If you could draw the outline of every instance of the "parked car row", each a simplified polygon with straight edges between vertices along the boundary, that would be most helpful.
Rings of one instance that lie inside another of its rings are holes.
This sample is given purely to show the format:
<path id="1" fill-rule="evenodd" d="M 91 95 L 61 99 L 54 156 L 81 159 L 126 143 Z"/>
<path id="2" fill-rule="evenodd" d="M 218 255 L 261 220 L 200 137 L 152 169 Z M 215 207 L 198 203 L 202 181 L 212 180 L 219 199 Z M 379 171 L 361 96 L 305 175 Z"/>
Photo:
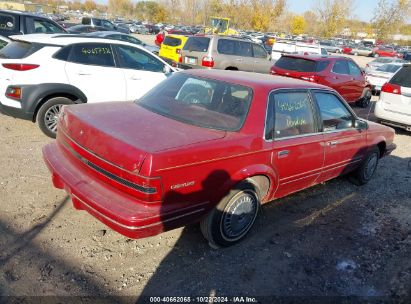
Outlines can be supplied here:
<path id="1" fill-rule="evenodd" d="M 50 137 L 55 137 L 58 116 L 62 106 L 69 104 L 90 103 L 112 101 L 135 100 L 141 96 L 176 70 L 143 47 L 128 41 L 118 40 L 80 35 L 75 36 L 63 34 L 34 34 L 31 35 L 12 36 L 13 41 L 0 50 L 0 89 L 4 94 L 0 101 L 0 108 L 2 112 L 17 117 L 37 122 L 41 130 Z"/>

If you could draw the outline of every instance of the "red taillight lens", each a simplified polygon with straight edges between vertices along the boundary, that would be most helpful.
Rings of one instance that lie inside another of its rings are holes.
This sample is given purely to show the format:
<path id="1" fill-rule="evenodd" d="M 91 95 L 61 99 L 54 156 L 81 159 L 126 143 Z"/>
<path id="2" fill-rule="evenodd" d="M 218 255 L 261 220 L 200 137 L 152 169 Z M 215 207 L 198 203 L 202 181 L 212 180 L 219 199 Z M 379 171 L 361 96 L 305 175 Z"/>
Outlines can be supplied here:
<path id="1" fill-rule="evenodd" d="M 9 69 L 17 71 L 26 71 L 35 69 L 39 67 L 39 65 L 33 64 L 15 64 L 11 63 L 13 64 L 2 64 L 3 67 Z"/>
<path id="2" fill-rule="evenodd" d="M 213 67 L 214 65 L 214 61 L 212 57 L 205 56 L 204 58 L 203 56 L 202 62 L 202 66 L 207 67 Z"/>
<path id="3" fill-rule="evenodd" d="M 17 99 L 21 99 L 21 88 L 19 87 L 8 87 L 5 95 L 10 98 Z"/>
<path id="4" fill-rule="evenodd" d="M 179 58 L 179 63 L 182 63 L 182 55 L 180 53 Z"/>
<path id="5" fill-rule="evenodd" d="M 388 83 L 386 83 L 382 86 L 381 91 L 383 92 L 395 94 L 401 94 L 401 87 L 397 85 Z"/>

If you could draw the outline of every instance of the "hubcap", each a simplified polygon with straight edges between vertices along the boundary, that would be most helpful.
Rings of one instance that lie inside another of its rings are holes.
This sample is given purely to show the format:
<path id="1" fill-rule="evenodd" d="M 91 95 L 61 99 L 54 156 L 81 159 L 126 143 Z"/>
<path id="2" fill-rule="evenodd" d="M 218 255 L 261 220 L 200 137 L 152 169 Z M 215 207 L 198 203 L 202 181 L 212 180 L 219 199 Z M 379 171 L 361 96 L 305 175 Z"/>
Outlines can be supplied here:
<path id="1" fill-rule="evenodd" d="M 55 133 L 57 130 L 57 124 L 59 116 L 59 114 L 63 105 L 62 104 L 58 104 L 49 108 L 46 112 L 44 117 L 44 121 L 47 128 L 48 129 L 52 132 Z"/>
<path id="2" fill-rule="evenodd" d="M 258 204 L 255 193 L 249 190 L 238 193 L 235 197 L 234 196 L 226 207 L 222 219 L 221 226 L 222 234 L 224 238 L 230 241 L 234 241 L 242 237 L 251 227 L 254 222 L 257 212 Z"/>
<path id="3" fill-rule="evenodd" d="M 364 174 L 365 179 L 368 180 L 371 178 L 375 170 L 377 165 L 378 159 L 377 155 L 374 152 L 369 158 L 367 163 L 365 167 Z"/>

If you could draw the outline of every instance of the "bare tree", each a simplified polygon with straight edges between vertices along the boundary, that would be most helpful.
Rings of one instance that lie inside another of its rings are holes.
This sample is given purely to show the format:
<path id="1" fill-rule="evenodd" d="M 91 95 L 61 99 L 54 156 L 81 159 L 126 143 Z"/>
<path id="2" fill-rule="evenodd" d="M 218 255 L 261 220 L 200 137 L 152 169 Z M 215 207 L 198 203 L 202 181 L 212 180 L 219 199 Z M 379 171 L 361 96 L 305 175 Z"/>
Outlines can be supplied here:
<path id="1" fill-rule="evenodd" d="M 317 11 L 320 23 L 320 34 L 325 37 L 331 37 L 337 34 L 341 31 L 344 24 L 347 19 L 349 19 L 350 14 L 354 5 L 354 0 L 317 0 L 315 7 L 315 11 Z"/>

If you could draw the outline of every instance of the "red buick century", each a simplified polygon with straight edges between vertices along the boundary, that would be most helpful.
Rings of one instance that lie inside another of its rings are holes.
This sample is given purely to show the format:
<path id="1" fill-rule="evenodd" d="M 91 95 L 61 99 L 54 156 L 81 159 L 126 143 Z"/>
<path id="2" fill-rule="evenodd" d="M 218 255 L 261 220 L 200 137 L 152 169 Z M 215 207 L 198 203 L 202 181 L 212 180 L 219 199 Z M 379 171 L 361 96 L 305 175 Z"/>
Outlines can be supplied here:
<path id="1" fill-rule="evenodd" d="M 134 103 L 108 103 L 65 106 L 59 119 L 57 140 L 43 148 L 44 159 L 52 174 L 54 186 L 66 190 L 71 197 L 75 208 L 86 211 L 113 229 L 130 238 L 143 238 L 199 221 L 204 237 L 214 246 L 229 246 L 243 239 L 254 224 L 260 205 L 347 173 L 352 181 L 359 185 L 367 183 L 375 172 L 379 159 L 393 150 L 394 131 L 390 128 L 358 118 L 336 91 L 320 85 L 298 80 L 251 73 L 213 70 L 194 70 L 175 73 Z"/>

